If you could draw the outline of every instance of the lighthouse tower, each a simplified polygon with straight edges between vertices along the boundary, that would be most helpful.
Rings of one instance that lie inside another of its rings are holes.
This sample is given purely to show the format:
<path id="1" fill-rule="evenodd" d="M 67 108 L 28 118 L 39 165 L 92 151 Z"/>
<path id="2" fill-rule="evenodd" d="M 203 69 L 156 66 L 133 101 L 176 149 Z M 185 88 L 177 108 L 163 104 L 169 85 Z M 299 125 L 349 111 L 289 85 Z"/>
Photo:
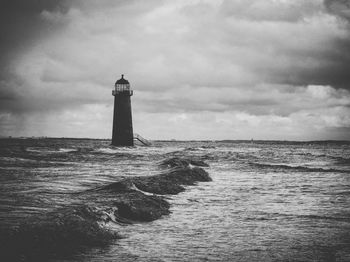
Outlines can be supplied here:
<path id="1" fill-rule="evenodd" d="M 122 75 L 120 79 L 115 83 L 115 89 L 111 91 L 114 98 L 114 113 L 113 122 L 112 141 L 112 145 L 117 146 L 134 146 L 133 129 L 132 122 L 131 101 L 130 97 L 133 95 L 133 91 L 130 89 L 130 85 L 128 80 L 124 79 L 124 75 Z"/>

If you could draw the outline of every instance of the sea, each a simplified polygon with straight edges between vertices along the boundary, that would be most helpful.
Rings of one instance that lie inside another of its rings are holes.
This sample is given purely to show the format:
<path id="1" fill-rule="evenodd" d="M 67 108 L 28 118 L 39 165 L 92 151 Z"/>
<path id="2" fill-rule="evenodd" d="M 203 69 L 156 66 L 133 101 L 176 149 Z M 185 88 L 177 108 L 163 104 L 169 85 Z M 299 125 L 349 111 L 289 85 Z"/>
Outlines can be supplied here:
<path id="1" fill-rule="evenodd" d="M 146 262 L 160 261 L 350 261 L 350 141 L 323 141 L 301 142 L 279 141 L 152 141 L 152 146 L 113 147 L 110 140 L 93 139 L 43 138 L 9 138 L 0 140 L 0 229 L 17 228 L 34 217 L 72 205 L 79 205 L 82 200 L 75 197 L 77 193 L 96 189 L 127 177 L 156 175 L 162 172 L 158 163 L 174 157 L 204 161 L 210 167 L 204 167 L 213 180 L 209 182 L 199 182 L 194 185 L 186 186 L 186 190 L 178 194 L 163 196 L 169 202 L 171 213 L 151 222 L 125 223 L 108 222 L 109 229 L 117 232 L 121 237 L 101 246 L 90 246 L 65 255 L 55 254 L 45 258 L 49 261 L 138 261 Z M 83 205 L 96 205 L 97 201 L 89 203 L 86 199 Z"/>

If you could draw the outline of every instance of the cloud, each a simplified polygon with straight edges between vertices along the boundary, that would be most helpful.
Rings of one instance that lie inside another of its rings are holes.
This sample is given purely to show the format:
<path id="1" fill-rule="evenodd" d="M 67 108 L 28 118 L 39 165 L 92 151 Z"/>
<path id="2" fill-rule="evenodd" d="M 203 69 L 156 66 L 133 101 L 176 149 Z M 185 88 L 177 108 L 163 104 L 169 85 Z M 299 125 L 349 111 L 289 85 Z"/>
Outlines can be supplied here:
<path id="1" fill-rule="evenodd" d="M 0 30 L 1 34 L 0 51 L 0 69 L 1 67 L 0 75 L 3 79 L 10 72 L 7 70 L 7 64 L 11 62 L 12 59 L 15 59 L 18 53 L 26 52 L 46 35 L 49 35 L 51 31 L 57 30 L 56 24 L 48 23 L 40 19 L 39 14 L 45 10 L 65 13 L 69 7 L 68 5 L 68 1 L 62 0 L 48 0 L 44 1 L 28 0 L 24 1 L 18 0 L 0 0 Z"/>
<path id="2" fill-rule="evenodd" d="M 269 0 L 265 1 L 253 0 L 225 0 L 221 6 L 221 12 L 226 15 L 245 20 L 268 21 L 296 22 L 316 14 L 322 11 L 322 1 L 318 0 L 312 1 L 299 0 L 291 1 L 277 1 Z"/>
<path id="3" fill-rule="evenodd" d="M 203 0 L 145 1 L 80 0 L 76 1 L 30 1 L 26 4 L 6 1 L 6 8 L 11 15 L 6 15 L 10 29 L 0 28 L 2 32 L 10 32 L 6 41 L 0 46 L 1 54 L 7 57 L 0 66 L 0 114 L 0 123 L 4 128 L 3 134 L 10 134 L 16 130 L 14 123 L 21 123 L 24 134 L 37 133 L 29 120 L 24 125 L 22 119 L 44 119 L 40 130 L 52 135 L 57 135 L 59 130 L 67 136 L 109 136 L 112 105 L 111 88 L 121 73 L 125 73 L 135 91 L 133 102 L 135 125 L 141 134 L 145 133 L 152 138 L 165 137 L 195 138 L 196 133 L 208 138 L 243 138 L 244 135 L 265 138 L 274 137 L 300 139 L 316 134 L 321 138 L 347 137 L 348 120 L 345 116 L 350 104 L 349 48 L 350 32 L 344 21 L 347 17 L 346 1 L 273 0 L 259 1 L 255 0 L 207 1 Z M 67 129 L 52 122 L 50 116 L 58 116 L 72 128 Z M 85 125 L 84 134 L 74 130 L 75 122 Z M 96 121 L 101 129 L 95 128 L 91 116 L 104 116 Z M 211 127 L 220 122 L 222 130 L 218 131 Z M 188 131 L 184 137 L 182 130 L 186 124 Z M 10 43 L 23 32 L 27 32 L 16 39 L 14 46 Z M 242 133 L 232 131 L 236 125 Z M 309 125 L 302 125 L 307 119 Z M 259 129 L 260 135 L 253 129 Z"/>
<path id="4" fill-rule="evenodd" d="M 164 112 L 180 112 L 203 111 L 208 110 L 217 112 L 234 111 L 243 111 L 258 115 L 266 115 L 272 113 L 279 115 L 287 116 L 296 111 L 307 109 L 340 107 L 345 107 L 350 106 L 350 92 L 342 89 L 338 90 L 328 86 L 315 86 L 311 85 L 306 87 L 302 86 L 297 87 L 286 85 L 270 85 L 264 84 L 247 88 L 237 87 L 223 87 L 219 88 L 207 87 L 195 87 L 189 86 L 162 92 L 153 91 L 147 92 L 140 92 L 136 91 L 134 99 L 142 111 L 155 112 L 162 108 Z"/>
<path id="5" fill-rule="evenodd" d="M 350 21 L 350 2 L 346 0 L 324 0 L 325 5 L 330 12 L 336 15 L 349 21 Z"/>

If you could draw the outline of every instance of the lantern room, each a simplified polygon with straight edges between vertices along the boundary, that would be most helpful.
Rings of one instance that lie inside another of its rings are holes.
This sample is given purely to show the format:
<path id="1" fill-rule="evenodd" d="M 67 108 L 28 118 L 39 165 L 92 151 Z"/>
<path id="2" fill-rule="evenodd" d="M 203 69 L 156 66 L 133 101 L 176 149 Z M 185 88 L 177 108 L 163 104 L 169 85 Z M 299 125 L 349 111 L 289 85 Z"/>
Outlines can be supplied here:
<path id="1" fill-rule="evenodd" d="M 120 94 L 132 96 L 133 95 L 133 91 L 130 88 L 130 84 L 128 80 L 124 79 L 124 75 L 122 73 L 121 78 L 122 79 L 117 80 L 115 84 L 115 89 L 111 91 L 113 96 Z"/>

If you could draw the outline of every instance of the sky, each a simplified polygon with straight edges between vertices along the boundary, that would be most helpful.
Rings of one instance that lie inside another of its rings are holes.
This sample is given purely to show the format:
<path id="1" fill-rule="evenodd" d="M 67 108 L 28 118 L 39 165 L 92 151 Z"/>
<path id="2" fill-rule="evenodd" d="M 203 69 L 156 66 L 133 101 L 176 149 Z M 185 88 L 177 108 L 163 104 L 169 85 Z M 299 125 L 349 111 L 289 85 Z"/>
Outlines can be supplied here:
<path id="1" fill-rule="evenodd" d="M 350 140 L 350 0 L 344 0 L 25 0 L 0 0 L 0 136 L 33 136 L 111 138 L 114 98 L 111 93 L 115 82 L 123 73 L 134 91 L 132 98 L 133 123 L 135 132 L 148 139 L 218 140 L 226 139 L 307 140 Z"/>

